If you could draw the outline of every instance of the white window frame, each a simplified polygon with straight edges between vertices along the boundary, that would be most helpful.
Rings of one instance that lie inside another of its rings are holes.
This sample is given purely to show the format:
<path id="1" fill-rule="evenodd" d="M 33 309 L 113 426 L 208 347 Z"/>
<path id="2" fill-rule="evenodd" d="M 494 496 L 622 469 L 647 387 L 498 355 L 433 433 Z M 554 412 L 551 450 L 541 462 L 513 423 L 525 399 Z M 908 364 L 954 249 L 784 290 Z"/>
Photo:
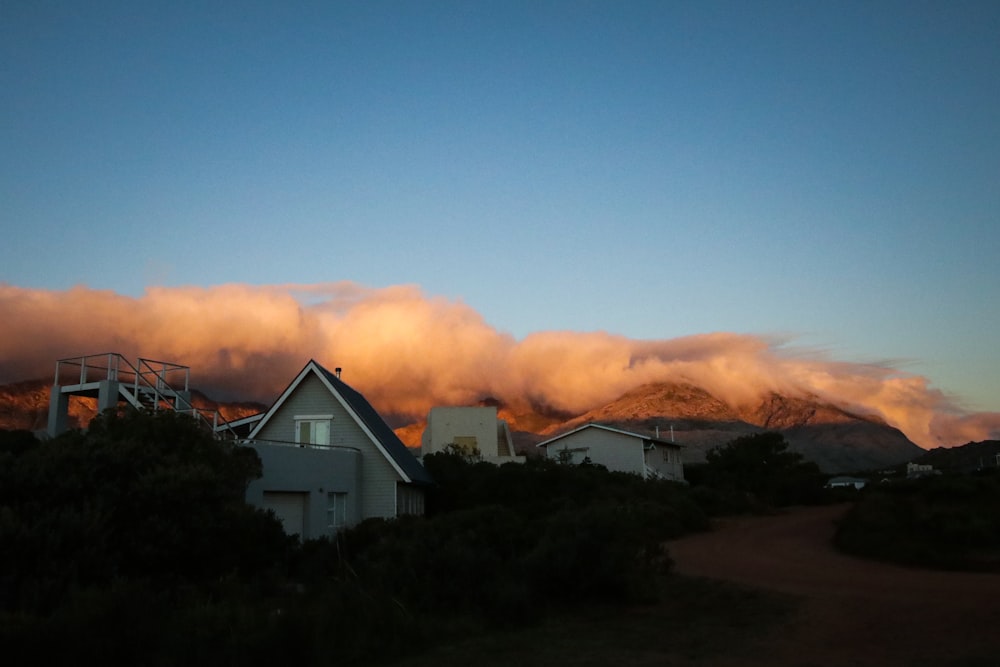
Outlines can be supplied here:
<path id="1" fill-rule="evenodd" d="M 323 415 L 297 415 L 294 417 L 295 425 L 295 442 L 301 446 L 310 445 L 318 445 L 322 446 L 331 444 L 331 428 L 333 417 L 332 413 Z M 309 442 L 302 441 L 302 427 L 307 424 L 309 425 Z M 316 438 L 316 434 L 322 431 L 325 432 L 325 442 L 319 442 Z M 322 424 L 322 429 L 316 428 Z"/>
<path id="2" fill-rule="evenodd" d="M 425 510 L 424 503 L 424 496 L 422 492 L 408 485 L 402 484 L 397 484 L 396 493 L 396 510 L 397 516 L 408 515 L 423 515 Z"/>
<path id="3" fill-rule="evenodd" d="M 347 513 L 348 493 L 339 491 L 327 493 L 327 529 L 330 534 L 334 534 L 347 525 Z"/>

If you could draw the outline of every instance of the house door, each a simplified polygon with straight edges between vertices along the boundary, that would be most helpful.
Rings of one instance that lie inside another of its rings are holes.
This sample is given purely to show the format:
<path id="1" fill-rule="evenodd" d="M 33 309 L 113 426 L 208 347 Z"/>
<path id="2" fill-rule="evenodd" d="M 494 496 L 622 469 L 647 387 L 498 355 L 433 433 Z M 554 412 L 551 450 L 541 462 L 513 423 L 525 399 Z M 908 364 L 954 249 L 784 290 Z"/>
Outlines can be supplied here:
<path id="1" fill-rule="evenodd" d="M 273 510 L 277 517 L 282 523 L 285 532 L 289 535 L 297 535 L 302 539 L 306 539 L 305 520 L 308 494 L 300 492 L 263 492 L 263 503 L 264 509 Z"/>

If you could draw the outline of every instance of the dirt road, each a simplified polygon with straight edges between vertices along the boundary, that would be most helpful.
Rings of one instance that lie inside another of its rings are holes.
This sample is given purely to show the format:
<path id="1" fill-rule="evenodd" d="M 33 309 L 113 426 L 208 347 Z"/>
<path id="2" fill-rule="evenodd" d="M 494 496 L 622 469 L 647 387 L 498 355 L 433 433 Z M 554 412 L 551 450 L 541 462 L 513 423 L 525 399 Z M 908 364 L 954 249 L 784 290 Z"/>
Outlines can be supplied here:
<path id="1" fill-rule="evenodd" d="M 753 665 L 817 667 L 872 666 L 937 667 L 1000 667 L 1000 575 L 955 573 L 906 568 L 849 557 L 834 550 L 831 544 L 835 520 L 847 510 L 846 506 L 795 509 L 777 516 L 749 518 L 725 521 L 713 532 L 689 537 L 669 543 L 678 573 L 725 580 L 795 596 L 802 600 L 789 623 L 761 638 L 747 655 L 721 657 L 717 666 Z"/>

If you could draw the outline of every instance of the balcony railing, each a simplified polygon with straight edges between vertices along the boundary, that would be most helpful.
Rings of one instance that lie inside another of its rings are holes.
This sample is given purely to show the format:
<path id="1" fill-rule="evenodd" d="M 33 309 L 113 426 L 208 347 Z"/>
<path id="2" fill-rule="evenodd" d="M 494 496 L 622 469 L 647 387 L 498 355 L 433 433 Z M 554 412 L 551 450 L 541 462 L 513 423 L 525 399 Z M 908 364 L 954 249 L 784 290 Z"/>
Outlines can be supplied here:
<path id="1" fill-rule="evenodd" d="M 55 384 L 59 386 L 80 386 L 103 381 L 113 381 L 130 388 L 129 400 L 135 407 L 154 410 L 167 409 L 190 415 L 210 428 L 219 437 L 237 438 L 236 433 L 217 409 L 195 407 L 187 397 L 190 387 L 190 367 L 174 363 L 140 358 L 135 366 L 119 353 L 102 353 L 62 359 L 56 362 Z"/>

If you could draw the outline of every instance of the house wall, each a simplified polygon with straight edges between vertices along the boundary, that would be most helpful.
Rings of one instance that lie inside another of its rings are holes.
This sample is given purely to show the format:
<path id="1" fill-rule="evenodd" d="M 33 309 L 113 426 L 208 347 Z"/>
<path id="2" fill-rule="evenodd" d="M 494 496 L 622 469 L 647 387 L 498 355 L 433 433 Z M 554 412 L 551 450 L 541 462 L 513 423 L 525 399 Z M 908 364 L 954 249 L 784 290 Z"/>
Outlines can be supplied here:
<path id="1" fill-rule="evenodd" d="M 332 415 L 330 431 L 330 445 L 357 448 L 360 452 L 361 487 L 364 491 L 361 498 L 361 518 L 382 517 L 388 518 L 396 516 L 396 483 L 402 479 L 392 465 L 317 375 L 309 373 L 255 437 L 261 440 L 275 440 L 295 442 L 295 415 Z M 313 448 L 296 448 L 300 451 Z"/>
<path id="2" fill-rule="evenodd" d="M 674 481 L 684 481 L 683 465 L 681 457 L 681 448 L 657 443 L 654 449 L 646 450 L 646 464 L 650 467 L 654 469 L 664 477 Z"/>
<path id="3" fill-rule="evenodd" d="M 313 539 L 331 534 L 327 513 L 330 493 L 345 493 L 347 498 L 346 525 L 353 525 L 361 520 L 363 499 L 361 479 L 362 457 L 360 452 L 349 449 L 302 447 L 255 442 L 248 445 L 256 451 L 262 462 L 263 477 L 248 484 L 245 501 L 257 507 L 266 507 L 264 493 L 305 493 L 305 530 L 302 539 Z"/>
<path id="4" fill-rule="evenodd" d="M 587 428 L 568 435 L 544 447 L 547 457 L 558 460 L 560 450 L 584 450 L 575 452 L 572 461 L 579 464 L 585 456 L 593 463 L 603 465 L 610 470 L 644 475 L 645 462 L 641 438 L 595 428 Z"/>
<path id="5" fill-rule="evenodd" d="M 484 458 L 499 456 L 497 431 L 498 425 L 496 407 L 434 407 L 429 413 L 425 436 L 422 440 L 422 453 L 427 454 L 442 451 L 457 438 L 475 437 L 477 448 Z"/>

